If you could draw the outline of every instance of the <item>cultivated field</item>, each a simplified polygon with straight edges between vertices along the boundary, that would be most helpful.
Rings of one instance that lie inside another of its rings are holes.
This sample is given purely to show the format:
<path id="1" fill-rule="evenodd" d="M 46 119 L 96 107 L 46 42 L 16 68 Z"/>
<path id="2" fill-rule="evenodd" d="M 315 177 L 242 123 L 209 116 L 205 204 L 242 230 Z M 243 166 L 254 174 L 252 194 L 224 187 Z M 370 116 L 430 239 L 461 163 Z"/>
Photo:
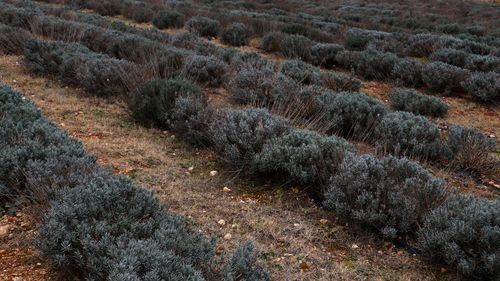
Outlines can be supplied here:
<path id="1" fill-rule="evenodd" d="M 489 1 L 213 1 L 114 0 L 110 1 L 42 1 L 0 0 L 0 276 L 0 280 L 465 280 L 499 280 L 500 274 L 500 149 L 496 140 L 500 133 L 500 4 Z"/>

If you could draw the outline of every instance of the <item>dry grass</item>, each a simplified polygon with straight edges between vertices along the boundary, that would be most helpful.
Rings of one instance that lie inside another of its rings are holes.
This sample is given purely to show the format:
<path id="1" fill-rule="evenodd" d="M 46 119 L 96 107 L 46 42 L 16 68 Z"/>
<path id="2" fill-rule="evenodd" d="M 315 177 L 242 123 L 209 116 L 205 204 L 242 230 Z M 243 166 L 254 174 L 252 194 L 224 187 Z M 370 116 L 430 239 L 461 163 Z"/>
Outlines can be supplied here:
<path id="1" fill-rule="evenodd" d="M 9 84 L 22 91 L 39 106 L 47 117 L 65 129 L 68 133 L 82 141 L 89 152 L 97 155 L 101 164 L 110 166 L 117 172 L 127 174 L 146 187 L 154 190 L 171 211 L 187 216 L 196 228 L 204 233 L 214 235 L 220 239 L 219 250 L 223 252 L 233 249 L 244 240 L 253 240 L 261 252 L 260 259 L 270 270 L 274 280 L 374 280 L 379 279 L 402 280 L 431 280 L 448 277 L 431 266 L 386 242 L 374 238 L 362 231 L 358 232 L 337 222 L 332 215 L 320 209 L 297 189 L 285 189 L 281 187 L 272 187 L 235 179 L 232 174 L 216 164 L 214 155 L 204 149 L 194 149 L 178 141 L 170 133 L 141 128 L 130 119 L 125 105 L 121 101 L 89 97 L 81 90 L 67 87 L 44 78 L 31 76 L 22 69 L 19 57 L 12 56 L 0 58 L 0 82 Z M 219 174 L 214 177 L 209 176 L 210 170 L 218 170 Z M 223 192 L 223 186 L 228 186 L 232 192 Z M 226 223 L 223 227 L 217 222 L 223 218 Z M 222 238 L 229 233 L 233 236 L 228 240 Z M 12 253 L 13 249 L 7 248 L 7 253 Z M 352 248 L 353 244 L 359 245 L 357 249 Z"/>

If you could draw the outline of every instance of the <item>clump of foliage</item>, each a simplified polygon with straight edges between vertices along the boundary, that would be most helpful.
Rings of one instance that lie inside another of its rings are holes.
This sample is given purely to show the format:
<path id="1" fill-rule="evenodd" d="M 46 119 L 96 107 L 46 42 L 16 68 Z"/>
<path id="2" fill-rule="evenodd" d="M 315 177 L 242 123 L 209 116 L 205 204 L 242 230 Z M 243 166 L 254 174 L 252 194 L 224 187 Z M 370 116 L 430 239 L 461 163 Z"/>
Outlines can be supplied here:
<path id="1" fill-rule="evenodd" d="M 483 73 L 479 72 L 475 72 L 466 79 L 461 83 L 462 87 L 466 89 L 472 96 L 476 100 L 485 103 L 496 104 L 500 103 L 500 74 L 493 72 Z"/>
<path id="2" fill-rule="evenodd" d="M 281 64 L 280 72 L 296 81 L 300 83 L 307 84 L 316 84 L 320 82 L 319 76 L 320 72 L 318 68 L 311 65 L 301 60 L 286 60 Z"/>
<path id="3" fill-rule="evenodd" d="M 451 125 L 448 130 L 446 144 L 450 154 L 450 163 L 453 168 L 467 171 L 472 173 L 493 174 L 498 173 L 500 166 L 500 164 L 497 160 L 490 156 L 490 152 L 494 150 L 496 144 L 495 140 L 486 136 L 478 130 L 457 125 Z"/>
<path id="4" fill-rule="evenodd" d="M 284 39 L 286 35 L 284 33 L 280 32 L 269 32 L 264 35 L 261 40 L 260 47 L 262 49 L 268 52 L 277 52 L 281 50 L 281 44 Z"/>
<path id="5" fill-rule="evenodd" d="M 360 90 L 362 84 L 360 80 L 351 75 L 331 71 L 328 71 L 320 73 L 320 78 L 324 86 L 334 91 L 340 92 L 341 91 L 348 91 L 355 92 Z"/>
<path id="6" fill-rule="evenodd" d="M 184 133 L 189 130 L 192 132 L 195 129 L 202 131 L 201 127 L 203 123 L 202 116 L 207 104 L 207 98 L 205 93 L 200 90 L 197 86 L 185 80 L 172 79 L 170 80 L 152 80 L 142 83 L 131 95 L 131 99 L 129 107 L 135 119 L 147 126 L 151 126 L 163 128 L 170 128 L 177 132 Z"/>
<path id="7" fill-rule="evenodd" d="M 136 5 L 132 5 L 129 7 L 122 10 L 122 12 L 124 16 L 133 20 L 139 23 L 142 23 L 149 22 L 153 19 L 154 15 L 154 11 L 150 8 L 144 5 L 140 4 Z"/>
<path id="8" fill-rule="evenodd" d="M 460 85 L 461 82 L 466 80 L 469 75 L 468 71 L 458 67 L 441 62 L 432 62 L 423 65 L 422 70 L 422 79 L 424 84 L 431 90 L 437 92 L 443 93 L 448 95 L 453 93 L 455 91 L 459 91 L 462 89 Z"/>
<path id="9" fill-rule="evenodd" d="M 300 35 L 307 36 L 309 32 L 309 29 L 305 26 L 301 24 L 295 23 L 285 24 L 281 29 L 281 32 L 289 34 L 295 34 Z"/>
<path id="10" fill-rule="evenodd" d="M 300 35 L 287 35 L 281 42 L 280 47 L 280 51 L 285 57 L 290 58 L 307 58 L 309 55 L 310 47 L 314 44 L 311 40 L 304 36 Z"/>
<path id="11" fill-rule="evenodd" d="M 241 167 L 250 164 L 257 153 L 261 151 L 264 144 L 270 139 L 281 136 L 289 130 L 289 122 L 284 118 L 272 115 L 265 109 L 258 109 L 236 110 L 225 109 L 217 113 L 209 128 L 209 135 L 214 149 L 224 162 Z"/>
<path id="12" fill-rule="evenodd" d="M 344 44 L 346 48 L 347 49 L 353 51 L 360 51 L 365 49 L 369 42 L 369 38 L 353 33 L 348 33 L 345 40 Z"/>
<path id="13" fill-rule="evenodd" d="M 438 98 L 425 95 L 421 94 L 414 89 L 398 88 L 394 88 L 389 95 L 389 101 L 392 107 L 396 110 L 411 112 L 417 114 L 430 116 L 437 117 L 442 117 L 446 115 L 448 110 L 448 106 Z"/>
<path id="14" fill-rule="evenodd" d="M 336 56 L 339 52 L 344 50 L 344 47 L 340 45 L 331 43 L 319 43 L 314 45 L 310 48 L 309 57 L 309 61 L 314 65 L 318 66 L 322 66 L 326 68 L 332 68 L 336 63 Z"/>
<path id="15" fill-rule="evenodd" d="M 439 61 L 452 65 L 463 68 L 465 67 L 466 60 L 469 55 L 465 52 L 461 50 L 457 50 L 449 48 L 443 48 L 437 50 L 431 54 L 430 59 L 431 60 L 435 61 Z"/>
<path id="16" fill-rule="evenodd" d="M 183 26 L 184 26 L 184 15 L 176 11 L 160 11 L 153 17 L 152 22 L 154 26 L 160 29 L 173 28 L 179 28 Z"/>
<path id="17" fill-rule="evenodd" d="M 24 50 L 24 46 L 28 40 L 32 39 L 31 34 L 25 30 L 20 28 L 12 27 L 0 24 L 0 54 L 11 55 L 17 55 L 22 54 Z"/>
<path id="18" fill-rule="evenodd" d="M 352 146 L 345 140 L 332 136 L 324 137 L 315 132 L 306 130 L 295 129 L 280 137 L 268 141 L 264 146 L 261 152 L 254 159 L 252 167 L 256 172 L 271 175 L 282 175 L 288 180 L 292 179 L 295 182 L 303 184 L 314 185 L 314 189 L 313 193 L 320 194 L 321 192 L 317 185 L 323 185 L 327 183 L 332 175 L 336 173 L 346 153 L 354 151 Z"/>
<path id="19" fill-rule="evenodd" d="M 191 18 L 186 22 L 185 27 L 188 31 L 196 33 L 200 36 L 207 37 L 215 37 L 219 34 L 220 30 L 220 23 L 217 21 L 207 17 L 200 16 L 196 16 Z"/>
<path id="20" fill-rule="evenodd" d="M 385 79 L 389 78 L 392 71 L 395 65 L 399 60 L 397 56 L 391 53 L 384 53 L 376 51 L 368 50 L 361 53 L 360 59 L 356 67 L 356 72 L 368 79 Z"/>
<path id="21" fill-rule="evenodd" d="M 361 93 L 353 92 L 343 92 L 333 95 L 327 93 L 316 98 L 316 106 L 320 112 L 324 113 L 325 119 L 329 124 L 329 132 L 340 134 L 347 137 L 361 140 L 371 137 L 374 128 L 377 124 L 388 111 L 388 108 L 382 103 L 376 99 Z"/>
<path id="22" fill-rule="evenodd" d="M 268 273 L 260 266 L 256 264 L 256 259 L 257 255 L 255 251 L 252 243 L 247 242 L 242 245 L 234 252 L 225 268 L 223 272 L 224 281 L 251 280 L 267 281 L 271 280 Z"/>
<path id="23" fill-rule="evenodd" d="M 240 46 L 247 45 L 250 37 L 251 33 L 248 27 L 245 25 L 241 23 L 233 23 L 223 29 L 221 36 L 221 41 L 232 46 Z"/>
<path id="24" fill-rule="evenodd" d="M 487 72 L 494 71 L 492 72 L 500 73 L 500 57 L 492 55 L 480 56 L 482 55 L 469 55 L 466 59 L 464 68 L 473 71 Z"/>
<path id="25" fill-rule="evenodd" d="M 444 156 L 443 145 L 440 138 L 440 133 L 438 127 L 422 116 L 415 115 L 409 112 L 396 111 L 388 114 L 380 121 L 375 130 L 375 135 L 377 147 L 394 155 L 404 155 L 418 157 L 426 159 L 438 158 Z"/>
<path id="26" fill-rule="evenodd" d="M 231 97 L 240 103 L 247 104 L 271 104 L 277 101 L 284 99 L 288 96 L 293 96 L 296 91 L 299 87 L 298 82 L 280 73 L 276 73 L 272 63 L 267 63 L 263 65 L 257 66 L 245 64 L 232 78 L 229 83 L 231 92 Z"/>
<path id="27" fill-rule="evenodd" d="M 399 235 L 410 234 L 422 223 L 424 217 L 444 200 L 448 194 L 444 188 L 444 181 L 434 177 L 422 167 L 416 163 L 403 158 L 397 158 L 390 156 L 378 159 L 370 155 L 352 155 L 345 158 L 337 173 L 333 175 L 329 188 L 325 193 L 324 207 L 341 217 L 352 220 L 380 232 L 387 238 L 394 238 Z"/>
<path id="28" fill-rule="evenodd" d="M 434 210 L 426 217 L 422 227 L 418 233 L 419 248 L 424 256 L 436 262 L 444 263 L 457 269 L 459 273 L 472 280 L 497 280 L 500 276 L 500 236 L 500 200 L 496 199 L 477 198 L 470 196 L 457 195 L 452 197 L 440 207 Z"/>
<path id="29" fill-rule="evenodd" d="M 336 54 L 335 59 L 336 62 L 340 67 L 353 70 L 356 70 L 356 68 L 361 59 L 362 52 L 345 50 L 346 51 L 341 51 Z"/>
<path id="30" fill-rule="evenodd" d="M 423 63 L 413 59 L 408 58 L 404 58 L 397 61 L 394 65 L 390 75 L 393 80 L 394 80 L 396 84 L 403 86 L 410 87 L 415 87 L 419 86 L 423 83 L 422 80 L 422 73 Z"/>
<path id="31" fill-rule="evenodd" d="M 409 38 L 407 42 L 406 53 L 411 56 L 418 57 L 426 57 L 430 55 L 435 49 L 435 44 L 437 40 L 437 36 L 433 34 L 429 33 L 420 33 L 413 35 Z"/>
<path id="32" fill-rule="evenodd" d="M 212 55 L 208 56 L 196 55 L 192 55 L 187 58 L 182 71 L 185 76 L 190 79 L 197 82 L 205 84 L 211 87 L 216 87 L 222 84 L 226 77 L 227 67 L 226 63 L 225 63 L 216 57 Z"/>

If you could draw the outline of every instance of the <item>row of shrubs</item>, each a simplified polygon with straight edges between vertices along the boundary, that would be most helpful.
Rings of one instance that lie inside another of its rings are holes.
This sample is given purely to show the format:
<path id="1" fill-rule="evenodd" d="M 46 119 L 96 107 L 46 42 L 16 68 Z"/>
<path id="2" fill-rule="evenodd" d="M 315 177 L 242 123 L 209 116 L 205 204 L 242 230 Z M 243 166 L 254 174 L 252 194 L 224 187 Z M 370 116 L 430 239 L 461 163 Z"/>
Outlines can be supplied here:
<path id="1" fill-rule="evenodd" d="M 493 280 L 499 273 L 496 266 L 499 261 L 496 255 L 500 238 L 498 214 L 499 201 L 462 196 L 447 190 L 443 180 L 436 178 L 418 164 L 407 159 L 390 156 L 380 159 L 367 155 L 358 155 L 353 147 L 344 139 L 334 136 L 324 136 L 309 130 L 292 128 L 290 120 L 272 114 L 266 109 L 251 108 L 242 110 L 226 109 L 215 110 L 209 106 L 198 106 L 190 115 L 189 129 L 196 128 L 203 141 L 215 151 L 223 162 L 238 167 L 251 173 L 284 182 L 301 184 L 314 196 L 323 201 L 324 207 L 345 219 L 351 220 L 378 231 L 388 238 L 405 237 L 418 239 L 418 248 L 427 257 L 454 267 L 469 278 Z M 166 128 L 174 128 L 168 120 L 161 121 L 161 116 L 174 116 L 180 109 L 175 104 L 178 99 L 204 100 L 204 96 L 186 81 L 164 80 L 148 82 L 133 94 L 138 97 L 149 97 L 153 98 L 147 108 L 131 103 L 131 109 L 138 120 L 147 125 L 154 124 Z M 466 141 L 476 138 L 487 142 L 491 149 L 491 142 L 476 132 L 456 126 L 450 129 L 449 144 L 454 150 L 462 151 Z M 388 114 L 384 118 L 395 124 L 406 123 L 405 117 L 424 123 L 423 120 L 408 113 L 397 112 Z M 144 117 L 143 112 L 152 112 L 161 101 L 169 99 L 158 116 Z M 404 131 L 411 130 L 416 124 L 406 125 Z M 353 97 L 357 94 L 345 93 L 338 96 Z M 464 209 L 457 208 L 457 204 L 464 204 Z M 192 135 L 187 139 L 192 140 Z"/>
<path id="2" fill-rule="evenodd" d="M 274 72 L 274 65 L 258 61 L 247 61 L 239 71 L 230 81 L 230 92 L 233 99 L 240 103 L 281 109 L 289 116 L 291 111 L 294 118 L 301 117 L 304 121 L 318 119 L 327 133 L 334 134 L 357 140 L 367 141 L 374 144 L 383 152 L 398 155 L 404 155 L 424 159 L 442 160 L 455 163 L 457 158 L 461 159 L 460 168 L 479 171 L 489 170 L 486 164 L 477 165 L 477 160 L 455 155 L 457 152 L 444 137 L 436 125 L 420 115 L 439 117 L 445 116 L 449 107 L 438 98 L 423 95 L 412 89 L 396 88 L 389 95 L 389 101 L 393 109 L 399 111 L 391 113 L 388 107 L 376 99 L 356 92 L 359 86 L 349 89 L 349 84 L 342 83 L 343 79 L 337 79 L 338 88 L 325 86 L 325 76 L 339 78 L 338 74 L 319 73 L 318 69 L 299 60 L 286 61 L 282 63 L 280 72 Z M 462 128 L 457 131 L 450 129 L 448 138 L 452 139 L 459 130 L 475 136 L 479 143 L 492 143 L 486 137 L 474 130 Z M 472 154 L 489 159 L 488 153 L 495 145 L 476 146 L 471 144 L 474 148 Z"/>
<path id="3" fill-rule="evenodd" d="M 428 57 L 436 50 L 444 48 L 450 48 L 462 51 L 468 54 L 472 54 L 486 56 L 498 56 L 500 54 L 497 47 L 482 43 L 466 39 L 462 39 L 446 35 L 446 36 L 429 33 L 420 33 L 414 34 L 382 32 L 374 30 L 370 30 L 357 28 L 350 28 L 347 33 L 346 38 L 344 43 L 347 49 L 360 51 L 366 49 L 374 49 L 386 52 L 392 52 L 401 56 Z"/>
<path id="4" fill-rule="evenodd" d="M 358 74 L 368 79 L 391 80 L 403 86 L 412 87 L 425 86 L 435 92 L 449 94 L 461 93 L 465 90 L 469 92 L 475 100 L 487 103 L 496 103 L 500 101 L 498 83 L 500 83 L 500 73 L 492 71 L 486 73 L 480 72 L 472 72 L 457 66 L 439 61 L 424 63 L 412 58 L 401 58 L 391 52 L 382 52 L 371 49 L 360 51 L 346 50 L 343 46 L 332 43 L 315 43 L 302 35 L 288 35 L 281 33 L 271 32 L 262 38 L 261 48 L 270 52 L 279 52 L 286 57 L 293 58 L 298 58 L 326 68 L 340 67 L 347 69 L 352 69 Z M 476 70 L 497 70 L 498 67 L 496 57 L 486 57 L 483 64 L 481 56 L 471 56 L 471 60 L 475 60 Z"/>
<path id="5" fill-rule="evenodd" d="M 102 280 L 269 280 L 268 274 L 259 266 L 255 264 L 256 257 L 250 242 L 244 244 L 228 259 L 217 258 L 214 239 L 207 239 L 190 228 L 183 217 L 168 212 L 151 192 L 138 186 L 125 176 L 117 176 L 96 164 L 96 159 L 85 152 L 81 143 L 70 138 L 67 134 L 45 119 L 34 105 L 17 92 L 4 85 L 0 85 L 0 171 L 1 203 L 4 207 L 7 201 L 21 201 L 25 204 L 38 204 L 38 210 L 43 213 L 38 232 L 37 246 L 54 267 L 67 277 L 71 276 L 83 279 Z"/>

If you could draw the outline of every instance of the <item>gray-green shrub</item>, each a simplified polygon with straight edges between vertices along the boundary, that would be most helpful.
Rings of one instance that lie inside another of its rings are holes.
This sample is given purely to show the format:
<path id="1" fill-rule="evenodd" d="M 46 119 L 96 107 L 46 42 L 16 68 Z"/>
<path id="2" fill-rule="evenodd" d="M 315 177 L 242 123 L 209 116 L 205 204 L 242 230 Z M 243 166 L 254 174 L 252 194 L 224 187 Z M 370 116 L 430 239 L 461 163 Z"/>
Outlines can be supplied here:
<path id="1" fill-rule="evenodd" d="M 229 82 L 230 87 L 231 97 L 238 102 L 245 104 L 268 105 L 281 102 L 285 102 L 290 98 L 294 97 L 297 91 L 300 87 L 298 83 L 291 78 L 280 73 L 276 73 L 272 63 L 268 63 L 258 67 L 246 64 L 235 74 Z"/>
<path id="2" fill-rule="evenodd" d="M 362 83 L 360 80 L 351 75 L 338 72 L 330 71 L 325 71 L 320 73 L 321 84 L 326 87 L 334 91 L 340 92 L 341 91 L 350 91 L 355 92 L 360 90 Z"/>
<path id="3" fill-rule="evenodd" d="M 182 80 L 172 79 L 170 80 L 151 80 L 143 83 L 132 93 L 129 106 L 133 116 L 136 120 L 147 126 L 151 126 L 163 128 L 170 128 L 178 122 L 188 122 L 192 118 L 197 119 L 207 105 L 207 99 L 206 94 L 197 87 L 188 81 Z M 185 108 L 187 113 L 192 113 L 185 116 L 175 116 L 180 113 L 179 103 L 188 106 L 180 99 L 186 99 L 190 104 L 191 109 Z M 182 129 L 181 126 L 177 129 Z"/>
<path id="4" fill-rule="evenodd" d="M 453 92 L 462 90 L 460 83 L 468 78 L 469 74 L 467 70 L 451 65 L 441 62 L 431 62 L 423 65 L 422 70 L 422 78 L 423 82 L 430 90 L 441 93 L 449 95 L 454 94 Z"/>
<path id="5" fill-rule="evenodd" d="M 361 93 L 353 92 L 343 92 L 333 95 L 327 93 L 316 98 L 316 106 L 330 126 L 329 133 L 337 133 L 349 138 L 362 139 L 370 138 L 376 125 L 388 111 L 388 108 L 382 103 L 376 99 Z"/>
<path id="6" fill-rule="evenodd" d="M 318 68 L 307 63 L 301 60 L 285 60 L 281 65 L 280 72 L 285 75 L 291 78 L 297 82 L 305 84 L 316 84 L 320 83 L 320 77 L 319 79 L 320 72 Z"/>
<path id="7" fill-rule="evenodd" d="M 313 185 L 314 193 L 320 194 L 321 191 L 317 185 L 323 185 L 327 183 L 332 175 L 336 173 L 346 153 L 354 151 L 351 145 L 346 141 L 340 138 L 333 136 L 322 136 L 315 132 L 307 130 L 295 129 L 282 136 L 269 140 L 263 147 L 262 151 L 255 156 L 252 166 L 256 172 L 269 175 L 276 175 L 280 176 L 288 181 L 291 180 L 300 184 Z"/>
<path id="8" fill-rule="evenodd" d="M 430 56 L 430 60 L 436 61 L 440 61 L 448 64 L 463 68 L 465 67 L 466 61 L 469 55 L 465 52 L 461 50 L 457 50 L 449 48 L 444 48 L 434 51 Z"/>
<path id="9" fill-rule="evenodd" d="M 212 55 L 207 56 L 197 55 L 190 55 L 186 60 L 182 72 L 184 76 L 192 80 L 211 87 L 216 87 L 221 85 L 226 78 L 227 66 L 223 61 Z"/>
<path id="10" fill-rule="evenodd" d="M 404 58 L 397 61 L 394 65 L 390 75 L 393 80 L 394 80 L 396 84 L 403 86 L 410 87 L 415 87 L 419 86 L 423 83 L 422 80 L 422 73 L 423 63 L 420 62 L 414 59 L 408 58 Z"/>
<path id="11" fill-rule="evenodd" d="M 262 49 L 268 52 L 277 52 L 281 50 L 281 44 L 286 35 L 286 34 L 279 32 L 269 32 L 264 35 L 261 40 L 260 47 Z"/>
<path id="12" fill-rule="evenodd" d="M 396 111 L 385 115 L 375 129 L 375 134 L 376 144 L 378 148 L 394 155 L 403 155 L 427 159 L 433 159 L 445 156 L 440 136 L 440 132 L 437 126 L 422 116 L 415 115 L 409 112 Z"/>
<path id="13" fill-rule="evenodd" d="M 500 74 L 493 72 L 483 73 L 479 72 L 475 72 L 466 79 L 461 83 L 462 87 L 466 89 L 472 96 L 476 100 L 485 103 L 496 104 L 500 103 Z"/>
<path id="14" fill-rule="evenodd" d="M 247 45 L 250 37 L 251 33 L 248 27 L 245 25 L 241 23 L 233 23 L 223 29 L 221 36 L 221 41 L 232 46 L 240 46 Z"/>
<path id="15" fill-rule="evenodd" d="M 376 51 L 368 50 L 362 52 L 360 58 L 356 67 L 356 72 L 364 77 L 368 79 L 385 79 L 389 78 L 393 69 L 395 65 L 399 60 L 397 56 L 391 53 L 384 53 Z"/>
<path id="16" fill-rule="evenodd" d="M 448 130 L 446 141 L 446 147 L 448 150 L 450 163 L 453 168 L 477 174 L 497 174 L 500 170 L 500 162 L 489 154 L 496 148 L 496 142 L 494 138 L 489 138 L 477 129 L 468 128 L 458 125 L 451 125 Z"/>
<path id="17" fill-rule="evenodd" d="M 356 70 L 356 68 L 361 59 L 362 52 L 358 51 L 353 51 L 345 50 L 337 53 L 336 57 L 335 55 L 335 60 L 338 65 L 343 68 L 349 69 Z"/>
<path id="18" fill-rule="evenodd" d="M 311 64 L 318 66 L 322 66 L 326 68 L 331 68 L 336 65 L 336 61 L 335 57 L 339 52 L 344 50 L 344 47 L 340 45 L 331 43 L 320 43 L 313 45 L 310 49 L 309 56 L 308 60 L 309 60 Z"/>
<path id="19" fill-rule="evenodd" d="M 196 33 L 200 36 L 207 37 L 215 37 L 219 34 L 220 30 L 220 23 L 216 20 L 206 17 L 200 16 L 196 16 L 191 18 L 185 23 L 185 27 L 188 31 Z"/>
<path id="20" fill-rule="evenodd" d="M 403 158 L 401 159 L 390 156 L 378 159 L 370 155 L 351 155 L 345 158 L 337 173 L 333 175 L 329 188 L 325 193 L 324 207 L 341 217 L 352 220 L 382 233 L 385 237 L 390 238 L 405 234 L 414 234 L 415 229 L 422 223 L 424 217 L 436 207 L 440 205 L 447 195 L 444 186 L 444 180 L 434 177 L 422 167 L 416 163 Z"/>
<path id="21" fill-rule="evenodd" d="M 0 24 L 0 54 L 10 55 L 17 54 L 17 55 L 22 54 L 24 50 L 24 46 L 28 40 L 32 39 L 31 34 L 25 30 L 20 28 L 12 27 Z"/>
<path id="22" fill-rule="evenodd" d="M 500 273 L 500 200 L 496 199 L 477 198 L 470 196 L 458 195 L 451 198 L 440 207 L 434 210 L 426 217 L 422 227 L 418 233 L 418 247 L 424 256 L 435 262 L 444 263 L 457 269 L 459 273 L 470 280 L 498 280 Z"/>
<path id="23" fill-rule="evenodd" d="M 184 24 L 184 15 L 176 11 L 160 11 L 153 17 L 152 22 L 154 26 L 160 29 L 173 28 L 179 28 L 183 26 Z"/>
<path id="24" fill-rule="evenodd" d="M 310 49 L 313 44 L 311 40 L 304 36 L 300 35 L 288 35 L 283 38 L 280 45 L 280 51 L 285 57 L 290 58 L 307 58 L 309 55 Z"/>
<path id="25" fill-rule="evenodd" d="M 231 164 L 240 167 L 249 165 L 257 153 L 261 151 L 264 144 L 270 139 L 281 136 L 289 130 L 289 122 L 285 118 L 272 115 L 265 109 L 255 109 L 237 110 L 225 109 L 217 113 L 209 127 L 209 134 L 212 145 L 216 152 L 225 163 Z"/>
<path id="26" fill-rule="evenodd" d="M 411 112 L 417 114 L 430 116 L 437 117 L 442 117 L 446 115 L 448 110 L 448 106 L 438 98 L 430 96 L 424 95 L 413 89 L 401 88 L 395 88 L 390 92 L 389 97 L 389 101 L 391 105 L 395 110 Z"/>

